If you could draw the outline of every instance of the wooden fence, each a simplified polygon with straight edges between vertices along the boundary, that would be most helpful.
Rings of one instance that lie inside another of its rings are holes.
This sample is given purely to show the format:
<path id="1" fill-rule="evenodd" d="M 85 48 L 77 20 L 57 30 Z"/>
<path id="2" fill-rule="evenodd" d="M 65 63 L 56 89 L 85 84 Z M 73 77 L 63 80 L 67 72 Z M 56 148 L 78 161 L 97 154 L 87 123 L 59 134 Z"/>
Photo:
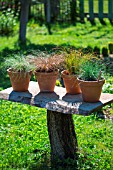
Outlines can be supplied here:
<path id="1" fill-rule="evenodd" d="M 92 21 L 96 18 L 100 18 L 98 19 L 103 20 L 104 18 L 108 18 L 111 21 L 113 21 L 113 0 L 76 0 L 77 4 L 77 5 L 74 6 L 74 4 L 75 0 L 58 0 L 61 2 L 58 4 L 57 11 L 60 13 L 57 13 L 57 15 L 55 19 L 57 21 L 65 22 L 68 21 L 74 21 L 72 20 L 77 18 L 76 17 L 80 18 L 81 22 L 82 20 L 83 22 L 86 17 L 91 21 Z M 42 2 L 43 5 L 42 5 L 41 10 L 43 11 L 43 14 L 42 13 L 43 20 L 45 16 L 44 15 L 44 10 L 43 10 L 44 8 L 44 3 Z M 47 0 L 47 2 L 50 2 L 50 5 L 46 5 L 50 8 L 51 4 L 51 0 Z M 41 15 L 41 12 L 39 14 L 37 13 L 36 15 Z M 49 16 L 52 16 L 52 14 L 49 14 Z M 39 5 L 37 4 L 34 8 Z M 48 10 L 46 9 L 49 13 L 49 8 Z M 76 8 L 77 6 L 77 10 Z M 35 9 L 34 11 L 36 11 Z"/>
<path id="2" fill-rule="evenodd" d="M 47 9 L 47 5 L 50 9 L 51 13 L 49 13 L 48 14 L 49 16 L 53 16 L 51 18 L 51 22 L 53 17 L 54 22 L 55 21 L 59 21 L 63 22 L 70 21 L 72 22 L 77 18 L 75 17 L 80 18 L 81 21 L 85 21 L 84 20 L 86 16 L 90 21 L 92 21 L 96 18 L 98 18 L 101 20 L 105 19 L 103 18 L 107 18 L 111 21 L 113 21 L 113 0 L 57 0 L 55 1 L 59 3 L 56 5 L 52 6 L 52 8 L 44 3 L 45 2 L 50 2 L 50 6 L 52 0 L 33 0 L 32 3 L 30 13 L 33 18 L 38 21 L 43 22 L 47 21 L 47 10 L 49 12 L 49 9 Z M 17 5 L 19 0 L 0 0 L 0 10 L 3 10 L 7 8 L 5 7 L 9 7 L 15 9 L 15 13 L 17 11 L 18 7 Z M 75 5 L 76 6 L 72 5 L 76 2 L 77 2 L 77 6 Z"/>
<path id="3" fill-rule="evenodd" d="M 80 19 L 83 20 L 84 20 L 85 17 L 88 17 L 90 21 L 92 21 L 96 18 L 100 18 L 98 19 L 103 20 L 104 18 L 108 18 L 111 22 L 113 19 L 113 0 L 79 0 L 80 14 Z M 88 7 L 86 11 L 85 9 L 85 5 L 86 6 Z"/>

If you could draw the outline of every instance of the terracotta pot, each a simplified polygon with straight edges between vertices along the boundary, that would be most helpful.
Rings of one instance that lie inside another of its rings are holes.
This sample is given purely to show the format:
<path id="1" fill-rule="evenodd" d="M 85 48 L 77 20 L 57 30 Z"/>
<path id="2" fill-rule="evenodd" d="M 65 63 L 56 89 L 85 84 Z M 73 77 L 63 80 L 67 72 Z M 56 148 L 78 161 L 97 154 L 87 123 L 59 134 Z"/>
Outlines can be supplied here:
<path id="1" fill-rule="evenodd" d="M 86 81 L 78 79 L 80 88 L 81 88 L 83 100 L 86 102 L 98 102 L 100 98 L 103 84 L 105 83 L 105 79 L 97 81 Z"/>
<path id="2" fill-rule="evenodd" d="M 22 73 L 18 72 L 12 72 L 11 69 L 9 69 L 7 70 L 9 77 L 10 75 L 10 80 L 14 91 L 21 92 L 27 91 L 29 86 L 30 79 L 32 74 L 32 71 L 25 73 L 27 72 L 20 72 Z"/>
<path id="3" fill-rule="evenodd" d="M 74 75 L 67 75 L 66 72 L 68 71 L 65 70 L 61 72 L 64 83 L 66 90 L 67 93 L 72 94 L 77 94 L 81 93 L 80 86 L 79 88 L 77 77 Z"/>
<path id="4" fill-rule="evenodd" d="M 53 92 L 55 87 L 57 76 L 58 78 L 58 71 L 52 72 L 47 73 L 49 72 L 36 72 L 35 70 L 35 76 L 38 82 L 40 90 L 40 92 Z"/>

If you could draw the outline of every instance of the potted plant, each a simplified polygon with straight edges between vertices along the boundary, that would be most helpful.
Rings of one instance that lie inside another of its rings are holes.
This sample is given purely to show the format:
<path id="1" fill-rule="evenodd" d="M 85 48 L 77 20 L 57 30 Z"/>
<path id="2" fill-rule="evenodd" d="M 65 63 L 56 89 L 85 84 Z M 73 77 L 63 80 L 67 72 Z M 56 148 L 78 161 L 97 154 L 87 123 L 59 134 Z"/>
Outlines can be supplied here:
<path id="1" fill-rule="evenodd" d="M 33 64 L 29 63 L 29 61 L 24 57 L 26 56 L 17 56 L 19 55 L 12 57 L 5 60 L 4 64 L 4 68 L 7 69 L 8 74 L 10 78 L 11 83 L 14 91 L 21 92 L 27 91 L 28 89 L 29 84 L 32 73 L 32 72 L 35 68 L 35 66 Z"/>
<path id="2" fill-rule="evenodd" d="M 78 79 L 80 88 L 82 92 L 82 96 L 84 101 L 87 102 L 98 102 L 100 98 L 103 84 L 105 83 L 105 80 L 103 76 L 103 73 L 105 73 L 105 67 L 101 62 L 99 59 L 95 58 L 91 57 L 93 58 L 87 58 L 82 62 L 81 67 L 79 71 L 79 77 Z"/>
<path id="3" fill-rule="evenodd" d="M 63 79 L 66 90 L 67 93 L 72 94 L 77 94 L 81 93 L 80 87 L 79 87 L 77 78 L 78 74 L 78 72 L 80 68 L 82 57 L 81 53 L 75 50 L 71 50 L 71 53 L 70 51 L 67 55 L 66 53 L 65 60 L 65 71 L 64 69 L 61 73 L 61 75 Z"/>
<path id="4" fill-rule="evenodd" d="M 56 81 L 58 77 L 59 73 L 59 66 L 62 62 L 63 60 L 62 55 L 49 55 L 45 53 L 45 54 L 43 53 L 42 57 L 39 57 L 34 59 L 34 63 L 36 64 L 35 76 L 38 82 L 40 90 L 40 92 L 53 92 L 55 87 Z M 40 53 L 39 56 L 41 56 Z M 43 56 L 45 55 L 46 57 Z"/>

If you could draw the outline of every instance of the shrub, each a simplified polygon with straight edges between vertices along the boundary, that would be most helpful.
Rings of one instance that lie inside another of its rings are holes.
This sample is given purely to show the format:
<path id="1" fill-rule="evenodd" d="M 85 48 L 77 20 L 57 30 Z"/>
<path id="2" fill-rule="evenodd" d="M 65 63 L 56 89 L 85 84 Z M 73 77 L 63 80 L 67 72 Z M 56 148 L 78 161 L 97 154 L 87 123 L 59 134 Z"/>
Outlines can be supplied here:
<path id="1" fill-rule="evenodd" d="M 92 53 L 93 52 L 93 48 L 91 46 L 87 46 L 87 47 L 82 49 L 84 54 Z"/>
<path id="2" fill-rule="evenodd" d="M 18 13 L 17 16 L 14 16 L 14 11 L 9 8 L 7 10 L 2 12 L 0 15 L 0 34 L 3 35 L 8 35 L 12 32 L 14 31 L 14 27 L 16 24 Z"/>
<path id="3" fill-rule="evenodd" d="M 100 55 L 100 48 L 96 46 L 95 46 L 93 50 L 94 54 L 99 55 Z"/>
<path id="4" fill-rule="evenodd" d="M 111 41 L 108 45 L 109 53 L 112 54 L 113 54 L 113 43 Z"/>
<path id="5" fill-rule="evenodd" d="M 103 57 L 107 57 L 108 55 L 108 49 L 105 45 L 102 49 L 102 53 Z"/>

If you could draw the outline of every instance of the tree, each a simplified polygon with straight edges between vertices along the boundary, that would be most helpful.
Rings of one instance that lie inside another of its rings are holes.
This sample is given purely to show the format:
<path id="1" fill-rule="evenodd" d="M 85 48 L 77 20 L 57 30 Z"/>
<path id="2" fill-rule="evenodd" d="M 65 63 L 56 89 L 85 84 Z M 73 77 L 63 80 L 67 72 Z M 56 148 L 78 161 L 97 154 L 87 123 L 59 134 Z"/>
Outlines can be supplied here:
<path id="1" fill-rule="evenodd" d="M 47 120 L 48 132 L 50 141 L 51 151 L 51 161 L 52 165 L 56 167 L 59 163 L 63 164 L 65 160 L 66 159 L 70 158 L 74 160 L 77 160 L 77 156 L 78 146 L 77 139 L 74 127 L 74 123 L 72 118 L 72 114 L 64 114 L 59 112 L 47 110 Z M 76 170 L 76 167 L 75 168 Z"/>
<path id="2" fill-rule="evenodd" d="M 26 43 L 26 31 L 28 19 L 29 12 L 29 8 L 31 1 L 32 0 L 20 0 L 21 6 L 20 21 L 19 37 L 19 41 L 22 43 Z"/>
<path id="3" fill-rule="evenodd" d="M 47 15 L 48 11 L 48 6 L 50 9 L 50 14 L 51 22 L 54 22 L 57 18 L 60 12 L 60 0 L 44 0 L 45 6 L 45 12 L 46 22 L 48 19 L 48 13 Z M 50 2 L 50 8 L 48 5 Z"/>

